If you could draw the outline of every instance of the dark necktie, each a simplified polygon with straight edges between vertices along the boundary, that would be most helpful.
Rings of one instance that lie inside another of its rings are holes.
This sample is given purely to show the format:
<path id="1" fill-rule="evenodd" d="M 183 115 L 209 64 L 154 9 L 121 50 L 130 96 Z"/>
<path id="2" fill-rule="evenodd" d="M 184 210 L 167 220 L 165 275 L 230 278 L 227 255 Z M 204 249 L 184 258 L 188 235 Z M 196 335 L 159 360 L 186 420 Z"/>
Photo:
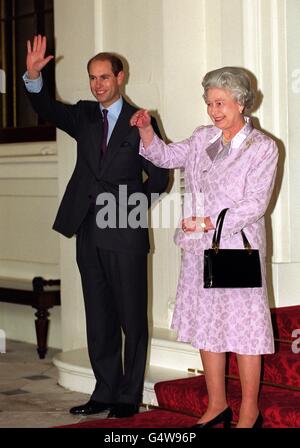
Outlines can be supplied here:
<path id="1" fill-rule="evenodd" d="M 103 109 L 102 112 L 103 121 L 102 136 L 101 147 L 102 155 L 104 155 L 106 151 L 107 147 L 108 128 L 108 121 L 107 117 L 108 111 L 107 109 Z"/>

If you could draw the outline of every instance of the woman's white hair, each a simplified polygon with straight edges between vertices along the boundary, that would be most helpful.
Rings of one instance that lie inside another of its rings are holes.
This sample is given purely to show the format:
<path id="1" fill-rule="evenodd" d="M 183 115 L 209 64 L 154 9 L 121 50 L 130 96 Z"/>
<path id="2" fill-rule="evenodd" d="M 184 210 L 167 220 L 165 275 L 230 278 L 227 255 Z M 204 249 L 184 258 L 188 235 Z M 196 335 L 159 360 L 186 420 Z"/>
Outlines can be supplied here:
<path id="1" fill-rule="evenodd" d="M 244 69 L 237 67 L 225 67 L 208 72 L 204 77 L 202 83 L 204 90 L 203 98 L 206 102 L 208 89 L 213 88 L 219 88 L 229 90 L 233 97 L 240 105 L 244 106 L 244 110 L 249 111 L 252 109 L 255 99 L 255 92 L 252 88 L 250 78 Z"/>

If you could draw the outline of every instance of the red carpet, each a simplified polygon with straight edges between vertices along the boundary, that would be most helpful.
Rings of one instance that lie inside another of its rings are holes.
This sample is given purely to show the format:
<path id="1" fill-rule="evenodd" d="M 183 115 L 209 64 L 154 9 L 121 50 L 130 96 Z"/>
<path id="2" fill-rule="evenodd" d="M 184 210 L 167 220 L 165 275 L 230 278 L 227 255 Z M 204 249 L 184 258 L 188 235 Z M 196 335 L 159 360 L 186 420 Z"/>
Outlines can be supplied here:
<path id="1" fill-rule="evenodd" d="M 300 329 L 300 306 L 291 306 L 289 307 L 285 307 L 275 308 L 271 309 L 271 313 L 274 332 L 275 338 L 282 340 L 286 340 L 291 342 L 293 341 L 292 334 L 293 330 Z"/>
<path id="2" fill-rule="evenodd" d="M 269 383 L 285 386 L 295 387 L 300 389 L 300 354 L 292 353 L 290 345 L 288 351 L 285 346 L 284 349 L 271 355 L 265 355 L 263 359 L 263 381 Z M 228 374 L 230 375 L 238 376 L 239 375 L 236 357 L 232 352 L 229 357 L 229 365 Z"/>
<path id="3" fill-rule="evenodd" d="M 277 308 L 271 310 L 273 324 L 276 340 L 276 353 L 272 355 L 265 355 L 263 361 L 263 372 L 259 406 L 264 418 L 264 428 L 300 428 L 300 353 L 293 353 L 292 344 L 295 340 L 292 336 L 293 329 L 300 329 L 300 305 L 291 307 Z M 179 412 L 201 415 L 206 410 L 208 398 L 204 376 L 199 376 L 186 379 L 156 383 L 155 390 L 158 402 L 160 406 L 173 409 Z M 238 369 L 235 354 L 230 354 L 228 371 L 229 375 L 227 393 L 229 405 L 233 408 L 234 421 L 237 421 L 241 399 L 240 383 L 238 379 L 231 379 L 232 376 L 238 376 Z"/>
<path id="4" fill-rule="evenodd" d="M 271 309 L 271 313 L 276 343 L 276 353 L 272 355 L 265 355 L 263 361 L 263 372 L 259 406 L 264 418 L 264 428 L 300 428 L 300 353 L 292 353 L 292 343 L 296 340 L 292 336 L 293 330 L 300 329 L 300 306 Z M 83 422 L 78 424 L 63 426 L 69 428 L 187 428 L 195 424 L 199 416 L 205 412 L 208 400 L 204 375 L 194 377 L 157 383 L 154 388 L 158 402 L 162 409 L 157 409 L 139 414 L 133 417 L 125 419 L 103 419 Z M 228 402 L 233 411 L 233 421 L 237 422 L 241 399 L 241 391 L 239 379 L 233 378 L 239 376 L 235 354 L 230 354 L 229 359 L 227 386 Z"/>
<path id="5" fill-rule="evenodd" d="M 171 408 L 179 412 L 185 413 L 192 412 L 196 415 L 200 415 L 204 413 L 207 406 L 207 393 L 204 375 L 191 378 L 171 381 L 159 383 L 155 385 L 155 390 L 159 404 L 165 407 Z M 264 428 L 300 428 L 300 391 L 295 391 L 287 390 L 272 386 L 262 386 L 259 405 L 264 418 Z M 227 390 L 228 402 L 232 409 L 234 414 L 233 419 L 236 423 L 238 419 L 238 415 L 241 399 L 241 393 L 240 382 L 237 380 L 229 380 Z"/>
<path id="6" fill-rule="evenodd" d="M 178 413 L 158 409 L 140 413 L 130 418 L 114 419 L 106 419 L 90 420 L 76 424 L 63 426 L 62 428 L 187 428 L 196 423 L 197 419 L 198 418 Z"/>

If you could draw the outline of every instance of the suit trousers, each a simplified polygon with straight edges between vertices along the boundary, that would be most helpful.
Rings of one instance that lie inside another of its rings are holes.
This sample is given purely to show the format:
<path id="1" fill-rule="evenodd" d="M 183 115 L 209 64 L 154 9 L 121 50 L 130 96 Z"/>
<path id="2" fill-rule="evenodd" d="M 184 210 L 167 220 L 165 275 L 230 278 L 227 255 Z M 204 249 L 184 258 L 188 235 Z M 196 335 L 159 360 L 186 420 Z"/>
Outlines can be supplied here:
<path id="1" fill-rule="evenodd" d="M 81 276 L 85 308 L 88 350 L 91 364 L 96 380 L 96 386 L 91 398 L 105 403 L 114 403 L 118 402 L 139 404 L 142 398 L 148 339 L 147 298 L 147 253 L 119 252 L 101 249 L 95 245 L 95 216 L 93 212 L 89 212 L 77 233 L 76 250 L 77 262 Z"/>

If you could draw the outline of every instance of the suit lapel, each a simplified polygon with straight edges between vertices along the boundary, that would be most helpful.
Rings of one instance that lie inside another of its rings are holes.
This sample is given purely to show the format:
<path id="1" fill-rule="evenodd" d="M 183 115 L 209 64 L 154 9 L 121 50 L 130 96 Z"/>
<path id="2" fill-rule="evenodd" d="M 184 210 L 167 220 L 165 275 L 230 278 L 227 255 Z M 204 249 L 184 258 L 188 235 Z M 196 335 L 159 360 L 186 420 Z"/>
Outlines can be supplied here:
<path id="1" fill-rule="evenodd" d="M 250 120 L 247 125 L 246 132 L 246 138 L 242 143 L 239 149 L 239 150 L 243 152 L 249 148 L 252 144 L 255 138 L 256 133 L 256 129 L 254 128 L 252 123 L 251 120 Z"/>
<path id="2" fill-rule="evenodd" d="M 97 178 L 99 174 L 100 159 L 101 153 L 102 124 L 102 120 L 100 108 L 99 103 L 95 103 L 95 108 L 92 113 L 90 125 L 89 130 L 91 133 L 91 139 L 92 143 L 90 148 L 88 150 L 90 151 L 89 158 L 88 158 L 91 162 L 91 168 Z"/>

